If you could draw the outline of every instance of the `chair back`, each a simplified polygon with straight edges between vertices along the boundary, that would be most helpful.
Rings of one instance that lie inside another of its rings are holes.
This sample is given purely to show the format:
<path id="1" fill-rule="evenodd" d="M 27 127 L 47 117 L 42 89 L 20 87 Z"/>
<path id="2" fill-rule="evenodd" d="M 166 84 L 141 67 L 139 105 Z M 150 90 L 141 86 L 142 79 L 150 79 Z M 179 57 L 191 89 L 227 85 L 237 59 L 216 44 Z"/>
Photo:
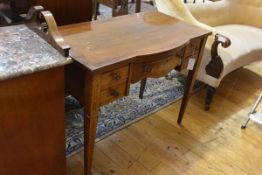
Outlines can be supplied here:
<path id="1" fill-rule="evenodd" d="M 191 13 L 187 7 L 184 3 L 183 0 L 155 0 L 155 4 L 160 12 L 162 12 L 170 16 L 172 16 L 180 19 L 193 24 L 197 22 L 197 21 Z"/>
<path id="2" fill-rule="evenodd" d="M 262 0 L 230 0 L 231 4 L 230 3 L 231 8 L 231 12 L 233 16 L 233 23 L 249 25 L 257 27 L 262 28 L 262 19 L 261 21 L 262 15 Z"/>

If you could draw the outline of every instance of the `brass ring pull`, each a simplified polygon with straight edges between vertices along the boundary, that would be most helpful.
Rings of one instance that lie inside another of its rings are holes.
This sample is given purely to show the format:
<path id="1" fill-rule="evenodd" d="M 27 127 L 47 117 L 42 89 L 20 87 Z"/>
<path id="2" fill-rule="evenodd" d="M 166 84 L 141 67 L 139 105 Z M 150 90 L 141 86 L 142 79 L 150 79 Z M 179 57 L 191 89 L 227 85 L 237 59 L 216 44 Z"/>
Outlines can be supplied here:
<path id="1" fill-rule="evenodd" d="M 121 79 L 121 77 L 119 73 L 112 73 L 111 75 L 113 80 L 117 81 Z"/>
<path id="2" fill-rule="evenodd" d="M 115 90 L 113 89 L 109 89 L 110 93 L 110 95 L 114 97 L 118 97 L 119 95 L 119 93 Z"/>
<path id="3" fill-rule="evenodd" d="M 152 67 L 149 65 L 144 65 L 144 72 L 146 73 L 150 73 L 152 71 Z"/>
<path id="4" fill-rule="evenodd" d="M 183 58 L 186 50 L 184 47 L 183 49 L 178 51 L 177 53 L 176 51 L 176 57 L 181 58 Z"/>
<path id="5" fill-rule="evenodd" d="M 176 57 L 181 58 L 183 57 L 181 53 L 176 53 Z"/>

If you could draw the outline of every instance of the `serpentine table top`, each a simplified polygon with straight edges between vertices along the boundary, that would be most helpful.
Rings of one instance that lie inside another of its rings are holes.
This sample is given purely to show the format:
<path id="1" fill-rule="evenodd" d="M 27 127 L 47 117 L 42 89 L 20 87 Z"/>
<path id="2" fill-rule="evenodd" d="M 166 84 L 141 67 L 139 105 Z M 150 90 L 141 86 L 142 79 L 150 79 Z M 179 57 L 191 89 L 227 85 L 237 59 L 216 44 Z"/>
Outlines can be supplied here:
<path id="1" fill-rule="evenodd" d="M 65 40 L 72 48 L 69 53 L 73 59 L 79 62 L 92 72 L 96 72 L 107 67 L 110 67 L 116 64 L 135 60 L 137 56 L 152 54 L 162 52 L 185 45 L 193 38 L 205 36 L 211 32 L 197 27 L 190 24 L 168 16 L 156 11 L 149 11 L 151 12 L 146 12 L 116 17 L 109 20 L 94 21 L 90 23 L 82 23 L 59 27 L 59 30 Z"/>
<path id="2" fill-rule="evenodd" d="M 1 40 L 0 45 L 0 81 L 11 78 L 44 70 L 55 67 L 61 66 L 67 64 L 71 62 L 71 58 L 65 57 L 43 39 L 37 34 L 33 31 L 28 28 L 25 24 L 10 26 L 0 27 L 0 36 Z"/>

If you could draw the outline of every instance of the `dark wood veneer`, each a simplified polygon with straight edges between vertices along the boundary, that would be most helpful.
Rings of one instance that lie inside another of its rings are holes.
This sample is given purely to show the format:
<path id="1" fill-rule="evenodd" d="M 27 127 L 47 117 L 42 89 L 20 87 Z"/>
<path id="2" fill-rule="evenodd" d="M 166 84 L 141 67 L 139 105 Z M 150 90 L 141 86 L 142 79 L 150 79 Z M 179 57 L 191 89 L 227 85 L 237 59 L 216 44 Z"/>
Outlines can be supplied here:
<path id="1" fill-rule="evenodd" d="M 20 174 L 31 175 L 65 175 L 65 152 L 64 148 L 65 142 L 64 113 L 64 70 L 63 67 L 56 68 L 37 73 L 3 81 L 0 81 L 0 139 L 0 175 L 16 175 Z"/>
<path id="2" fill-rule="evenodd" d="M 14 0 L 16 8 L 19 12 L 20 13 L 26 13 L 29 9 L 31 6 L 40 5 L 47 9 L 53 13 L 58 24 L 58 25 L 62 25 L 81 22 L 87 21 L 91 21 L 92 15 L 92 0 Z"/>
<path id="3" fill-rule="evenodd" d="M 224 68 L 224 65 L 220 56 L 218 53 L 218 47 L 220 43 L 222 47 L 226 48 L 230 46 L 231 44 L 231 43 L 230 39 L 222 35 L 218 34 L 215 35 L 215 40 L 212 46 L 211 51 L 211 60 L 208 65 L 207 65 L 205 69 L 208 75 L 213 76 L 211 77 L 219 78 Z"/>
<path id="4" fill-rule="evenodd" d="M 16 175 L 20 174 L 33 175 L 65 175 L 66 164 L 65 151 L 65 132 L 64 109 L 64 66 L 52 67 L 43 71 L 35 70 L 29 74 L 29 73 L 22 74 L 15 78 L 0 80 L 0 175 Z M 69 47 L 64 43 L 63 39 L 58 32 L 55 22 L 51 13 L 43 10 L 41 6 L 31 8 L 27 19 L 27 23 L 30 28 L 35 31 L 44 38 L 49 40 L 54 47 L 66 55 L 68 53 Z M 39 24 L 46 24 L 44 28 L 39 28 Z M 42 15 L 42 20 L 40 21 L 39 15 Z"/>

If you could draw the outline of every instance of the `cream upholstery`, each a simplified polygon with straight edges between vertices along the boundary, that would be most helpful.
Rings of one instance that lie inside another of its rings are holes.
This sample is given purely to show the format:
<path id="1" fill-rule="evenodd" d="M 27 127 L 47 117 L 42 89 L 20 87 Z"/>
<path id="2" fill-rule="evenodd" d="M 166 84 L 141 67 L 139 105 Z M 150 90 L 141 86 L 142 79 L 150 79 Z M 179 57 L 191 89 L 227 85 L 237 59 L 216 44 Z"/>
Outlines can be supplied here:
<path id="1" fill-rule="evenodd" d="M 155 5 L 159 11 L 164 13 L 170 16 L 172 16 L 188 22 L 196 25 L 213 31 L 215 29 L 213 29 L 207 25 L 203 24 L 205 23 L 200 23 L 200 22 L 196 20 L 194 16 L 193 17 L 191 13 L 189 10 L 182 1 L 183 0 L 154 0 Z"/>
<path id="2" fill-rule="evenodd" d="M 214 35 L 209 38 L 206 47 L 201 65 L 199 70 L 198 79 L 203 81 L 213 87 L 218 87 L 224 76 L 236 69 L 257 60 L 262 59 L 262 0 L 223 0 L 215 2 L 206 1 L 206 3 L 198 3 L 185 5 L 182 0 L 155 0 L 155 5 L 157 6 L 158 10 L 171 16 L 177 17 L 188 22 L 207 29 L 211 30 L 214 34 L 218 33 L 227 36 L 231 41 L 231 46 L 227 48 L 219 47 L 218 52 L 222 59 L 224 65 L 224 69 L 221 75 L 218 79 L 210 76 L 206 74 L 205 69 L 211 58 L 210 49 L 214 39 Z"/>
<path id="3" fill-rule="evenodd" d="M 252 26 L 232 24 L 228 25 L 219 26 L 215 27 L 216 32 L 229 37 L 232 43 L 230 47 L 226 48 L 219 47 L 219 54 L 221 57 L 224 64 L 224 69 L 219 79 L 217 79 L 206 74 L 205 69 L 206 65 L 209 63 L 211 55 L 210 47 L 212 43 L 208 42 L 203 56 L 203 60 L 199 69 L 198 79 L 208 84 L 213 87 L 218 87 L 222 79 L 229 73 L 236 69 L 246 65 L 257 60 L 262 59 L 262 30 L 258 28 Z"/>
<path id="4" fill-rule="evenodd" d="M 239 24 L 255 26 L 261 28 L 262 26 L 262 19 L 261 21 L 262 13 L 262 0 L 220 0 L 222 1 L 212 2 L 208 1 L 205 3 L 188 4 L 187 6 L 192 14 L 197 20 L 210 26 L 216 26 L 228 24 Z M 178 0 L 172 0 L 175 1 L 180 1 Z"/>

